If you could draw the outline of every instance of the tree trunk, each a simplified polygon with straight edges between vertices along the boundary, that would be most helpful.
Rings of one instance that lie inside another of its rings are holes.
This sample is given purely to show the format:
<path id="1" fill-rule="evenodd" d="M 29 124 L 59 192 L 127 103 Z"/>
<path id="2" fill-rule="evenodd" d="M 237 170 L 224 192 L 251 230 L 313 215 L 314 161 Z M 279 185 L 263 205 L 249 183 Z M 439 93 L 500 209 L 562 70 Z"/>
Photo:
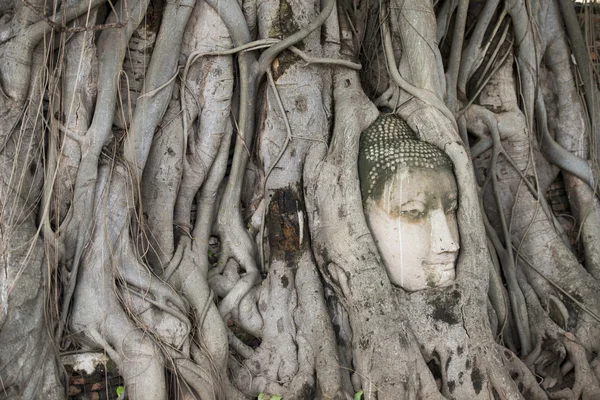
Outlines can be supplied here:
<path id="1" fill-rule="evenodd" d="M 592 100 L 598 91 L 572 2 L 563 0 L 352 1 L 346 0 L 140 0 L 59 2 L 51 7 L 41 0 L 0 3 L 0 152 L 3 163 L 0 191 L 0 256 L 0 399 L 61 398 L 66 395 L 67 376 L 59 360 L 62 354 L 103 350 L 117 365 L 129 399 L 249 399 L 268 395 L 291 399 L 349 399 L 361 392 L 364 399 L 600 399 L 600 204 L 598 199 L 597 106 Z M 402 118 L 420 138 L 444 151 L 451 159 L 458 189 L 459 254 L 452 284 L 411 292 L 392 284 L 365 218 L 357 168 L 361 133 L 387 113 Z M 564 187 L 568 198 L 559 214 L 546 195 L 551 185 Z"/>

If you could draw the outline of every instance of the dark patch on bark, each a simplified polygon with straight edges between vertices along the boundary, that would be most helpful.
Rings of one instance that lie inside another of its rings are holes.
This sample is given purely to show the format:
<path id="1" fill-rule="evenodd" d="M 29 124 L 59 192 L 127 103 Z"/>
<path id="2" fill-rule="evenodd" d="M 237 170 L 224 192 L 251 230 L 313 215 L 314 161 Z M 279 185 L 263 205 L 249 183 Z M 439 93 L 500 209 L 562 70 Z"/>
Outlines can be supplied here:
<path id="1" fill-rule="evenodd" d="M 379 315 L 383 316 L 386 315 L 387 315 L 385 307 L 385 304 L 382 304 L 384 300 L 382 299 L 380 300 L 379 301 Z"/>
<path id="2" fill-rule="evenodd" d="M 273 37 L 281 39 L 292 35 L 301 29 L 296 22 L 293 11 L 293 7 L 289 4 L 287 0 L 280 0 L 279 7 L 278 18 L 269 31 L 269 37 Z M 289 51 L 284 51 L 278 56 L 273 64 L 273 77 L 275 81 L 281 76 L 295 63 L 302 59 Z M 304 51 L 305 47 L 303 40 L 302 41 L 294 45 L 299 49 Z"/>
<path id="3" fill-rule="evenodd" d="M 465 363 L 465 367 L 467 370 L 470 369 L 471 365 L 471 363 L 470 359 L 467 359 Z"/>
<path id="4" fill-rule="evenodd" d="M 265 312 L 267 311 L 267 307 L 268 307 L 267 303 L 265 301 L 261 301 L 260 303 L 259 301 L 259 307 L 260 311 L 264 313 Z"/>
<path id="5" fill-rule="evenodd" d="M 174 150 L 170 147 L 168 147 L 167 152 L 169 156 L 175 156 L 176 154 Z"/>
<path id="6" fill-rule="evenodd" d="M 560 297 L 568 311 L 569 318 L 568 318 L 566 330 L 571 331 L 575 329 L 578 323 L 580 311 L 580 306 L 569 297 L 565 296 Z M 580 294 L 575 290 L 571 290 L 570 294 L 572 298 L 581 304 L 585 304 L 586 302 Z"/>
<path id="7" fill-rule="evenodd" d="M 223 71 L 221 67 L 214 67 L 211 72 L 214 77 L 220 77 L 222 75 Z"/>
<path id="8" fill-rule="evenodd" d="M 306 226 L 303 200 L 299 194 L 299 189 L 291 186 L 281 189 L 275 190 L 272 195 L 266 220 L 269 233 L 268 239 L 272 255 L 274 258 L 290 262 L 296 260 L 301 254 L 300 250 L 307 246 L 308 227 Z M 303 233 L 302 237 L 300 236 L 301 228 L 300 224 L 304 224 L 302 228 Z M 303 220 L 298 220 L 301 214 Z"/>
<path id="9" fill-rule="evenodd" d="M 457 324 L 460 320 L 459 314 L 460 310 L 458 306 L 461 296 L 460 292 L 455 289 L 448 291 L 442 291 L 427 298 L 427 304 L 432 308 L 432 317 L 436 320 L 450 324 Z"/>
<path id="10" fill-rule="evenodd" d="M 307 382 L 305 382 L 297 393 L 298 393 L 298 398 L 303 399 L 311 399 L 315 398 L 314 394 L 315 390 L 314 386 L 310 384 Z"/>
<path id="11" fill-rule="evenodd" d="M 256 337 L 245 331 L 237 325 L 230 320 L 228 320 L 227 325 L 231 332 L 245 344 L 253 349 L 257 349 L 261 345 L 262 341 L 261 339 Z"/>
<path id="12" fill-rule="evenodd" d="M 280 31 L 280 36 L 285 37 L 290 36 L 297 32 L 300 29 L 294 17 L 293 8 L 288 2 L 287 0 L 280 0 L 279 11 L 278 27 Z"/>
<path id="13" fill-rule="evenodd" d="M 458 346 L 457 349 L 457 355 L 460 356 L 463 354 L 464 350 L 465 349 L 461 346 Z"/>
<path id="14" fill-rule="evenodd" d="M 399 393 L 409 393 L 409 389 L 410 389 L 408 382 L 404 381 L 401 381 L 400 384 L 402 388 L 401 392 Z"/>
<path id="15" fill-rule="evenodd" d="M 441 380 L 442 378 L 441 370 L 438 363 L 436 359 L 433 359 L 427 363 L 427 365 L 435 380 Z"/>
<path id="16" fill-rule="evenodd" d="M 359 340 L 359 345 L 361 349 L 362 350 L 366 350 L 368 349 L 370 345 L 370 341 L 366 338 L 364 337 Z"/>
<path id="17" fill-rule="evenodd" d="M 352 222 L 348 222 L 348 231 L 350 236 L 354 236 L 355 235 L 354 224 Z"/>
<path id="18" fill-rule="evenodd" d="M 147 31 L 158 32 L 160 27 L 163 15 L 165 4 L 164 6 L 165 0 L 157 0 L 150 2 L 146 10 L 145 23 L 145 27 Z"/>
<path id="19" fill-rule="evenodd" d="M 322 246 L 318 245 L 319 246 L 315 246 L 316 251 L 322 256 L 323 260 L 323 265 L 328 266 L 328 263 L 329 265 L 331 259 L 329 256 L 328 250 L 327 250 L 326 246 Z"/>
<path id="20" fill-rule="evenodd" d="M 451 351 L 448 355 L 445 365 L 445 370 L 447 371 L 449 368 L 452 358 L 452 353 Z"/>
<path id="21" fill-rule="evenodd" d="M 447 382 L 449 383 L 447 384 L 449 392 L 452 393 L 454 392 L 456 385 L 455 381 L 452 380 Z"/>
<path id="22" fill-rule="evenodd" d="M 289 280 L 286 276 L 282 276 L 281 279 L 281 283 L 284 288 L 287 288 L 289 284 Z"/>
<path id="23" fill-rule="evenodd" d="M 302 113 L 306 112 L 308 108 L 307 105 L 307 101 L 303 96 L 299 96 L 301 97 L 296 98 L 295 103 L 296 110 L 301 113 Z"/>
<path id="24" fill-rule="evenodd" d="M 341 328 L 339 324 L 335 322 L 332 321 L 332 326 L 339 346 L 345 346 L 346 344 L 344 339 L 340 337 L 340 332 Z"/>
<path id="25" fill-rule="evenodd" d="M 481 392 L 483 385 L 483 376 L 480 371 L 476 364 L 475 366 L 474 364 L 471 374 L 471 378 L 475 392 L 478 394 Z"/>
<path id="26" fill-rule="evenodd" d="M 496 389 L 494 387 L 492 390 L 494 400 L 500 400 L 501 398 Z"/>

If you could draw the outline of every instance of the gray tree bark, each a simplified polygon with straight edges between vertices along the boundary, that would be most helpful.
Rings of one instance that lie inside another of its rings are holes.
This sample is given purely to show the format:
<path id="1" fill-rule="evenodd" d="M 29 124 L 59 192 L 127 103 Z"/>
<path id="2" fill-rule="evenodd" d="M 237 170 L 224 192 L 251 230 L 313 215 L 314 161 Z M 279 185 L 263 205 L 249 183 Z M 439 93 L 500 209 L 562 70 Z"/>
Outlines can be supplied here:
<path id="1" fill-rule="evenodd" d="M 103 351 L 117 364 L 129 399 L 251 399 L 261 394 L 291 399 L 350 399 L 360 391 L 365 399 L 594 399 L 600 397 L 600 207 L 598 192 L 596 85 L 571 2 L 562 0 L 458 1 L 174 0 L 66 1 L 50 5 L 40 0 L 0 1 L 0 244 L 0 399 L 64 398 L 67 380 L 59 356 L 69 352 Z M 458 217 L 461 245 L 454 285 L 410 293 L 391 285 L 363 215 L 357 168 L 360 134 L 384 112 L 403 117 L 421 138 L 447 152 L 453 163 L 459 191 Z M 545 194 L 558 181 L 569 195 L 566 215 L 557 215 Z"/>

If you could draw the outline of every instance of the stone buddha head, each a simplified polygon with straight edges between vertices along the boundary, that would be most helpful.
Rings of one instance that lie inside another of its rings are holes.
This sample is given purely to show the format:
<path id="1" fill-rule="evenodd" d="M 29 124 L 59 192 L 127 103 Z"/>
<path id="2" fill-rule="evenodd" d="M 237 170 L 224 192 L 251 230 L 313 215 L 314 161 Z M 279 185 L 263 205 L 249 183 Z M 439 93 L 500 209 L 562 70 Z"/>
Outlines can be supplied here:
<path id="1" fill-rule="evenodd" d="M 455 278 L 455 266 L 459 248 L 459 237 L 456 217 L 457 201 L 457 186 L 452 167 L 452 163 L 448 156 L 435 146 L 420 140 L 403 119 L 393 116 L 381 116 L 361 136 L 359 163 L 359 171 L 365 216 L 376 243 L 391 282 L 408 291 L 414 291 L 451 284 Z"/>

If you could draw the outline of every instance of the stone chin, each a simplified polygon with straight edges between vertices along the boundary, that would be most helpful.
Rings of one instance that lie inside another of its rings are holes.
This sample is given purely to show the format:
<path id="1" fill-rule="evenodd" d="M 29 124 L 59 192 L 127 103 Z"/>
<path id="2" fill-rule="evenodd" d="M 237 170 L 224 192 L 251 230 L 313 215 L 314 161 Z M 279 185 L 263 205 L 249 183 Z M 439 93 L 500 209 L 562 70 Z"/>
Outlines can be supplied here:
<path id="1" fill-rule="evenodd" d="M 443 266 L 436 267 L 431 271 L 427 272 L 426 286 L 422 287 L 418 287 L 413 289 L 405 289 L 410 291 L 414 291 L 423 289 L 436 287 L 447 286 L 453 283 L 455 279 L 455 263 L 451 263 Z"/>
<path id="2" fill-rule="evenodd" d="M 407 276 L 403 276 L 395 279 L 392 275 L 393 273 L 387 265 L 386 266 L 392 284 L 409 292 L 413 292 L 432 288 L 449 286 L 453 284 L 456 276 L 455 263 L 438 266 L 429 266 L 429 268 L 423 268 L 423 274 L 419 276 L 415 276 L 411 277 Z"/>

